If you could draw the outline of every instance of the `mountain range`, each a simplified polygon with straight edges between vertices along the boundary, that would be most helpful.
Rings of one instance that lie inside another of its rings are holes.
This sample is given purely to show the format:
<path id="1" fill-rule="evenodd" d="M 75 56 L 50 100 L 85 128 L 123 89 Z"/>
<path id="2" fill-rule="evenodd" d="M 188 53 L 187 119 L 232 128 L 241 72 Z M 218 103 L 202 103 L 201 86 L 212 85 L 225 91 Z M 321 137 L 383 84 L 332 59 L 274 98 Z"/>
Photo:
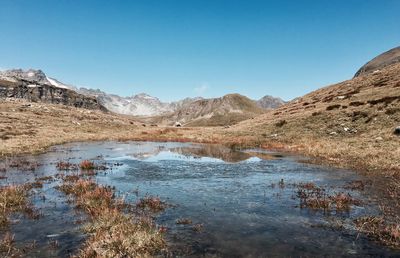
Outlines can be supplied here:
<path id="1" fill-rule="evenodd" d="M 113 94 L 109 94 L 98 89 L 79 88 L 75 86 L 66 84 L 46 75 L 42 70 L 37 70 L 31 69 L 27 70 L 17 69 L 13 69 L 0 72 L 0 85 L 3 92 L 2 97 L 18 97 L 33 100 L 55 103 L 61 103 L 76 106 L 80 103 L 71 103 L 67 100 L 73 95 L 81 96 L 81 102 L 80 106 L 87 106 L 85 101 L 95 99 L 101 107 L 115 113 L 126 115 L 137 116 L 144 121 L 153 123 L 172 124 L 178 122 L 183 124 L 200 125 L 229 125 L 255 116 L 262 113 L 267 110 L 276 108 L 286 103 L 282 99 L 273 97 L 268 95 L 256 101 L 238 94 L 229 94 L 219 98 L 205 99 L 201 97 L 187 98 L 178 101 L 170 102 L 162 102 L 158 98 L 142 93 L 127 97 L 123 97 Z M 57 91 L 59 95 L 55 100 L 54 93 Z M 14 93 L 17 87 L 19 94 Z M 5 85 L 12 86 L 5 89 Z"/>

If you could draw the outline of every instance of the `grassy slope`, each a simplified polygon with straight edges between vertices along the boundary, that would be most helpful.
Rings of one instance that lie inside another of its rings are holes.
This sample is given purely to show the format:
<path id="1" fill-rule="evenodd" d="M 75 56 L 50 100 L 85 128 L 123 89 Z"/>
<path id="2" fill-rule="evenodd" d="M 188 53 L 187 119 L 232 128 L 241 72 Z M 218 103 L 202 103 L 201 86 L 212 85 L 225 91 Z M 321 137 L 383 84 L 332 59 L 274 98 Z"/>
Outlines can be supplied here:
<path id="1" fill-rule="evenodd" d="M 345 164 L 354 167 L 362 167 L 369 170 L 382 169 L 393 171 L 400 171 L 400 160 L 393 158 L 400 155 L 400 137 L 393 135 L 394 128 L 400 125 L 400 64 L 386 68 L 378 73 L 368 75 L 323 88 L 297 99 L 273 111 L 252 120 L 245 121 L 227 131 L 231 134 L 246 137 L 250 136 L 254 141 L 258 141 L 262 145 L 271 146 L 283 143 L 288 148 L 297 149 L 313 156 L 323 157 L 332 162 Z"/>

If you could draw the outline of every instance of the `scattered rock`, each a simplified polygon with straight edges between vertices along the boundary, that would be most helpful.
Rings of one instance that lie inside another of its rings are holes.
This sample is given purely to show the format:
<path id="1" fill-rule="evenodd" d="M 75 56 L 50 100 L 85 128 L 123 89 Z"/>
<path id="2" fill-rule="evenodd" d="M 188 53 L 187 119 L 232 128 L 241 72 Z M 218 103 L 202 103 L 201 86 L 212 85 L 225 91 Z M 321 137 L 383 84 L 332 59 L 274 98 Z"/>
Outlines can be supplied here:
<path id="1" fill-rule="evenodd" d="M 335 105 L 331 105 L 327 107 L 326 108 L 327 112 L 328 111 L 336 109 L 338 109 L 342 106 L 339 104 L 333 104 Z"/>
<path id="2" fill-rule="evenodd" d="M 397 126 L 394 131 L 394 134 L 400 136 L 400 126 Z"/>
<path id="3" fill-rule="evenodd" d="M 175 122 L 175 127 L 182 127 L 182 124 L 179 122 Z"/>
<path id="4" fill-rule="evenodd" d="M 378 141 L 382 141 L 383 139 L 383 138 L 379 136 L 380 137 L 376 137 L 375 140 Z"/>
<path id="5" fill-rule="evenodd" d="M 281 127 L 287 123 L 286 120 L 282 120 L 278 121 L 276 124 L 275 122 L 275 126 L 280 127 Z"/>
<path id="6" fill-rule="evenodd" d="M 331 135 L 337 135 L 338 133 L 334 131 L 329 133 Z"/>
<path id="7" fill-rule="evenodd" d="M 351 133 L 356 133 L 359 131 L 357 129 L 353 129 L 346 127 L 345 127 L 342 129 L 346 132 Z"/>

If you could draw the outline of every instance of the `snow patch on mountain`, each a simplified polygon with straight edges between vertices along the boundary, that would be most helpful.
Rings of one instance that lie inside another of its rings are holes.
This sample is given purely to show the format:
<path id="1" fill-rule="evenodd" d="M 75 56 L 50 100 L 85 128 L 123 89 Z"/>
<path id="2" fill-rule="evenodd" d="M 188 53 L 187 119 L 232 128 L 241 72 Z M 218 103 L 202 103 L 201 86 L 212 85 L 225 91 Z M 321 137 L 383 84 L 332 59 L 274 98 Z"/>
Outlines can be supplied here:
<path id="1" fill-rule="evenodd" d="M 64 88 L 69 89 L 71 88 L 66 85 L 61 83 L 56 80 L 49 77 L 46 77 L 46 78 L 49 82 L 52 85 L 59 88 Z"/>

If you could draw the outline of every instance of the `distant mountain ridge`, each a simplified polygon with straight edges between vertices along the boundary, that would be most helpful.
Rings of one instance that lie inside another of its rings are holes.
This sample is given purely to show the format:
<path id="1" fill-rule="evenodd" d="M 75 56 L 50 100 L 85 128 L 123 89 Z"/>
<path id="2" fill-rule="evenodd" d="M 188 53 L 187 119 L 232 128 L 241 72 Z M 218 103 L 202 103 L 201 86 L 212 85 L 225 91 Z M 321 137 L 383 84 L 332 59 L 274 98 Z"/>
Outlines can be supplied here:
<path id="1" fill-rule="evenodd" d="M 65 84 L 53 78 L 47 76 L 43 71 L 31 69 L 27 70 L 18 69 L 14 69 L 0 72 L 0 79 L 4 78 L 8 80 L 25 80 L 42 85 L 50 85 L 56 88 L 70 90 L 89 98 L 95 98 L 100 105 L 112 112 L 125 115 L 148 117 L 162 117 L 162 121 L 169 118 L 169 123 L 175 121 L 179 121 L 183 123 L 188 123 L 192 120 L 196 120 L 198 124 L 202 124 L 201 120 L 212 117 L 215 121 L 211 124 L 218 124 L 217 120 L 221 121 L 226 120 L 228 124 L 239 121 L 263 112 L 263 109 L 273 109 L 279 107 L 285 103 L 282 99 L 273 97 L 268 95 L 257 101 L 252 100 L 238 94 L 229 94 L 221 98 L 205 99 L 201 97 L 187 98 L 178 101 L 170 102 L 162 102 L 158 98 L 142 93 L 127 97 L 123 97 L 113 94 L 109 94 L 98 89 L 79 88 L 72 85 Z M 221 119 L 221 116 L 229 114 L 229 118 Z"/>
<path id="2" fill-rule="evenodd" d="M 96 96 L 100 103 L 106 107 L 110 111 L 121 114 L 137 116 L 151 116 L 160 115 L 173 112 L 180 108 L 188 103 L 202 99 L 201 97 L 191 98 L 186 98 L 182 100 L 168 103 L 169 102 L 162 102 L 157 98 L 149 95 L 145 93 L 141 93 L 134 95 L 130 97 L 123 97 L 113 94 L 109 94 L 99 90 L 88 89 L 84 88 L 80 88 L 78 91 L 83 94 L 89 95 Z"/>
<path id="3" fill-rule="evenodd" d="M 264 113 L 267 110 L 258 106 L 256 101 L 250 99 L 245 96 L 238 94 L 228 94 L 220 98 L 202 99 L 195 101 L 189 102 L 184 105 L 171 114 L 157 116 L 149 118 L 147 121 L 158 124 L 174 125 L 172 124 L 177 123 L 187 126 L 223 126 L 235 124 L 239 122 L 256 116 Z"/>

